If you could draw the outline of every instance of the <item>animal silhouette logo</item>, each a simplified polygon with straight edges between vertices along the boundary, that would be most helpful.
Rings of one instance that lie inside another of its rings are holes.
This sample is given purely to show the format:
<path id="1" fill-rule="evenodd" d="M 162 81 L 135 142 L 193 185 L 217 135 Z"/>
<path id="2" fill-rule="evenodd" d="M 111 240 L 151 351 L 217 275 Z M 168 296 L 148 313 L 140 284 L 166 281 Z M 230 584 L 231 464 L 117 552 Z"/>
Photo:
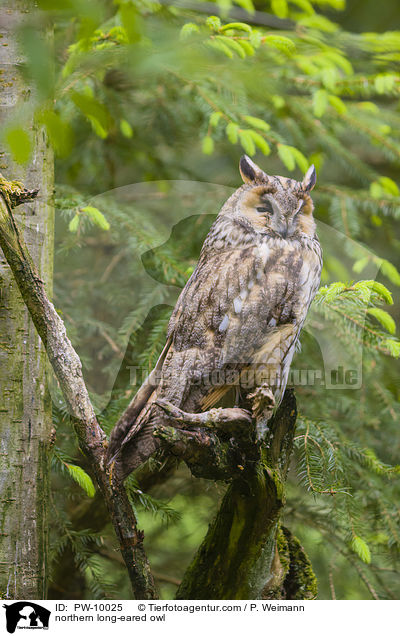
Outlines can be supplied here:
<path id="1" fill-rule="evenodd" d="M 20 629 L 48 629 L 49 620 L 51 612 L 47 609 L 35 603 L 31 602 L 20 601 L 7 605 L 3 605 L 6 612 L 6 626 L 8 633 L 13 634 L 17 628 Z"/>

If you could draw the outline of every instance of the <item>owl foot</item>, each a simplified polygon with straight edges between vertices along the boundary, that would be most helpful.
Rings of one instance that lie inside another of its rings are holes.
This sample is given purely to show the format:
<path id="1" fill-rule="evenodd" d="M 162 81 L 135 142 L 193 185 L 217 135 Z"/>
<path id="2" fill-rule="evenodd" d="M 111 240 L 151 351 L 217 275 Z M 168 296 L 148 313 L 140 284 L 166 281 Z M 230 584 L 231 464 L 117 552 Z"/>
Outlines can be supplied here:
<path id="1" fill-rule="evenodd" d="M 186 428 L 196 428 L 201 427 L 207 429 L 216 430 L 221 429 L 225 432 L 235 432 L 243 428 L 244 425 L 248 427 L 252 422 L 252 417 L 249 411 L 237 407 L 231 408 L 215 408 L 199 413 L 190 413 L 186 412 L 163 399 L 159 399 L 154 402 L 173 420 L 182 424 Z"/>
<path id="2" fill-rule="evenodd" d="M 271 417 L 275 406 L 275 398 L 271 390 L 268 385 L 262 385 L 257 387 L 254 392 L 248 395 L 248 397 L 252 403 L 252 408 L 253 416 L 257 418 L 262 414 L 265 418 L 270 413 Z"/>

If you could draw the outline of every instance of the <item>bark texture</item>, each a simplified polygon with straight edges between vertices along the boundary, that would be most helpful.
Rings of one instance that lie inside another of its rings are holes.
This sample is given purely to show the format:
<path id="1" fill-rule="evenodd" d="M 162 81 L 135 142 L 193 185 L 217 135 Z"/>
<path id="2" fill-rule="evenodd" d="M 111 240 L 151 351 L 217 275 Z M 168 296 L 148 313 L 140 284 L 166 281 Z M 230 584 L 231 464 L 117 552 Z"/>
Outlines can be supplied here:
<path id="1" fill-rule="evenodd" d="M 0 596 L 7 599 L 44 598 L 46 593 L 47 512 L 49 481 L 49 448 L 51 421 L 51 402 L 46 388 L 45 373 L 47 361 L 45 349 L 32 322 L 13 275 L 2 252 L 0 251 L 0 536 Z M 53 252 L 53 158 L 42 129 L 32 127 L 33 153 L 29 162 L 22 167 L 15 164 L 3 151 L 0 155 L 0 169 L 5 177 L 24 180 L 34 188 L 40 188 L 39 199 L 20 206 L 16 214 L 16 218 L 40 276 L 45 281 L 47 292 L 51 295 Z M 2 126 L 9 115 L 32 95 L 20 73 L 21 55 L 18 49 L 17 32 L 21 23 L 29 18 L 34 3 L 3 0 L 1 9 L 0 84 L 0 122 Z"/>

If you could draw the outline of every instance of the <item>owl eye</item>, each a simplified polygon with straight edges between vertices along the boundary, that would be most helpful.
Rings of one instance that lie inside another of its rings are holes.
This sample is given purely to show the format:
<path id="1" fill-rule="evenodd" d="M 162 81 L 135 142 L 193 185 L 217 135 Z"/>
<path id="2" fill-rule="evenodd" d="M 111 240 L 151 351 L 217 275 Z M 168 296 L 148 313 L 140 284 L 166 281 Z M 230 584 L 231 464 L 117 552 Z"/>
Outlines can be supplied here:
<path id="1" fill-rule="evenodd" d="M 256 208 L 259 213 L 273 213 L 273 208 L 271 203 L 267 201 L 263 204 L 263 205 Z"/>

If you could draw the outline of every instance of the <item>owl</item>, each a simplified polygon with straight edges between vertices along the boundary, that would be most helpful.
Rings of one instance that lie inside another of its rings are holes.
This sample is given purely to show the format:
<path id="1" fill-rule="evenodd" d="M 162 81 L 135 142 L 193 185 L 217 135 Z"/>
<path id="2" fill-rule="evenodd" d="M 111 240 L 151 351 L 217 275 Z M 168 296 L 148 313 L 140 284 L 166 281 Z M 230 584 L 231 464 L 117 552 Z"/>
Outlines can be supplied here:
<path id="1" fill-rule="evenodd" d="M 163 423 L 170 426 L 171 421 L 155 401 L 163 399 L 187 412 L 196 413 L 221 405 L 247 407 L 256 387 L 267 387 L 276 408 L 283 397 L 294 352 L 310 305 L 319 286 L 322 263 L 322 254 L 313 217 L 313 205 L 310 193 L 316 182 L 315 169 L 312 165 L 301 182 L 279 176 L 269 176 L 246 155 L 241 158 L 239 168 L 244 184 L 235 191 L 222 207 L 204 242 L 196 268 L 181 293 L 170 319 L 165 346 L 155 368 L 130 404 L 125 417 L 112 431 L 108 452 L 109 462 L 114 462 L 115 473 L 122 480 L 157 450 L 159 442 L 153 435 L 155 427 Z M 265 430 L 258 430 L 259 438 L 265 434 Z"/>

